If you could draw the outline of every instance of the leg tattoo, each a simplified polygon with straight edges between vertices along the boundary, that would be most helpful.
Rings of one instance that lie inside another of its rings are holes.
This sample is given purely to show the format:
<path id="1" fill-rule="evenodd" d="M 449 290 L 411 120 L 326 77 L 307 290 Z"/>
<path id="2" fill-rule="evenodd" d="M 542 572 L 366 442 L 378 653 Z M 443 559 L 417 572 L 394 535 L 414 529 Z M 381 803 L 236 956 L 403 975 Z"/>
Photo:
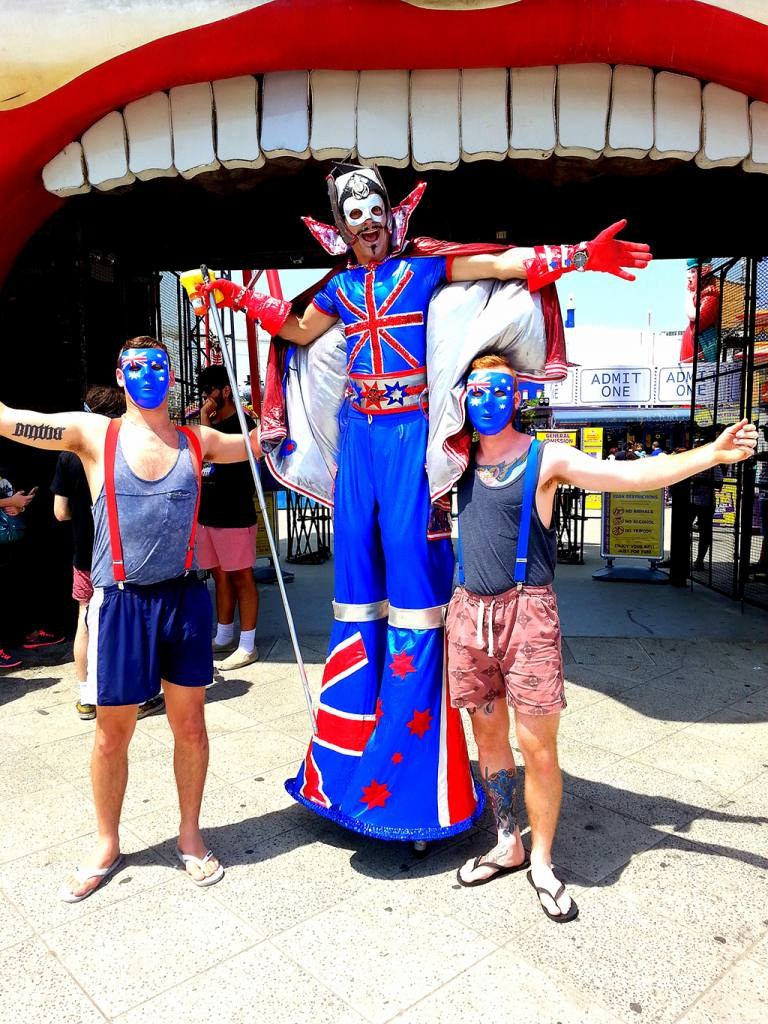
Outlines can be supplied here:
<path id="1" fill-rule="evenodd" d="M 518 782 L 516 773 L 506 769 L 490 774 L 486 767 L 486 785 L 489 795 L 494 816 L 499 833 L 505 837 L 512 838 L 518 826 L 518 807 L 517 796 Z"/>

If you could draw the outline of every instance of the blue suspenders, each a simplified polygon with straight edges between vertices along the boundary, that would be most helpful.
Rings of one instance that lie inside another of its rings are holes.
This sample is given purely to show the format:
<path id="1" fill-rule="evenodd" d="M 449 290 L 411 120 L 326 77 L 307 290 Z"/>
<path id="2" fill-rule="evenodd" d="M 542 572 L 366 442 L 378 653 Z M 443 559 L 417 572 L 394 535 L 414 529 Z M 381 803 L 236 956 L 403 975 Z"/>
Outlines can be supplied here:
<path id="1" fill-rule="evenodd" d="M 527 558 L 531 519 L 536 488 L 538 461 L 538 454 L 540 442 L 534 438 L 530 444 L 527 457 L 523 483 L 523 498 L 519 533 L 515 560 L 514 581 L 519 589 L 526 582 L 527 570 Z M 458 581 L 460 585 L 464 584 L 463 558 L 461 540 L 461 519 L 459 515 L 458 524 L 457 558 L 458 568 Z"/>

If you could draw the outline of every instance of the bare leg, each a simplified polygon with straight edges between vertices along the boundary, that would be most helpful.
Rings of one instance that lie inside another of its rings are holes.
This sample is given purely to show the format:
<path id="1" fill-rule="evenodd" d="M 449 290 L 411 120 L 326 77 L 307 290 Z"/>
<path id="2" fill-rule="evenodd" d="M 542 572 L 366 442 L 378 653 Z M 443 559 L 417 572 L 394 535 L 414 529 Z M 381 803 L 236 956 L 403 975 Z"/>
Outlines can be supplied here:
<path id="1" fill-rule="evenodd" d="M 205 688 L 178 686 L 163 680 L 162 685 L 165 697 L 167 718 L 174 736 L 174 770 L 180 807 L 179 849 L 184 853 L 203 859 L 208 849 L 199 831 L 199 817 L 209 757 L 208 740 L 204 717 Z M 214 874 L 220 863 L 213 858 L 206 863 L 202 872 L 190 864 L 187 869 L 197 879 Z"/>
<path id="2" fill-rule="evenodd" d="M 257 621 L 259 608 L 259 597 L 252 569 L 250 568 L 234 571 L 227 574 L 230 580 L 237 599 L 239 610 L 240 628 L 241 632 L 255 629 Z"/>
<path id="3" fill-rule="evenodd" d="M 87 602 L 79 602 L 78 617 L 76 632 L 73 645 L 73 653 L 77 678 L 78 682 L 85 682 L 87 678 L 87 655 L 88 633 L 86 621 Z M 81 698 L 78 692 L 78 700 Z"/>
<path id="4" fill-rule="evenodd" d="M 517 820 L 517 776 L 513 753 L 509 739 L 509 715 L 505 702 L 496 700 L 480 709 L 470 712 L 473 731 L 478 747 L 480 770 L 487 789 L 497 828 L 498 837 L 496 846 L 480 860 L 504 867 L 516 866 L 524 861 L 525 855 Z M 470 882 L 492 877 L 496 873 L 492 867 L 484 866 L 474 867 L 474 860 L 469 860 L 459 871 L 463 881 Z"/>
<path id="5" fill-rule="evenodd" d="M 211 570 L 215 584 L 217 619 L 222 625 L 233 623 L 236 599 L 236 592 L 229 574 L 217 566 Z"/>
<path id="6" fill-rule="evenodd" d="M 561 884 L 552 871 L 551 853 L 559 816 L 562 797 L 562 778 L 558 761 L 556 741 L 560 714 L 534 716 L 517 712 L 516 727 L 518 743 L 524 759 L 526 772 L 525 797 L 531 831 L 531 871 L 535 884 L 555 893 Z M 556 903 L 544 894 L 540 896 L 541 902 L 551 914 L 567 913 L 571 904 L 570 897 L 564 893 Z"/>
<path id="7" fill-rule="evenodd" d="M 94 801 L 96 808 L 98 837 L 95 853 L 81 866 L 103 868 L 108 867 L 120 853 L 119 830 L 120 816 L 128 778 L 128 747 L 135 728 L 137 712 L 136 704 L 117 707 L 98 707 L 97 712 L 95 736 L 91 762 L 91 775 Z M 92 878 L 81 884 L 73 874 L 66 881 L 72 895 L 82 895 L 97 887 L 100 880 Z"/>

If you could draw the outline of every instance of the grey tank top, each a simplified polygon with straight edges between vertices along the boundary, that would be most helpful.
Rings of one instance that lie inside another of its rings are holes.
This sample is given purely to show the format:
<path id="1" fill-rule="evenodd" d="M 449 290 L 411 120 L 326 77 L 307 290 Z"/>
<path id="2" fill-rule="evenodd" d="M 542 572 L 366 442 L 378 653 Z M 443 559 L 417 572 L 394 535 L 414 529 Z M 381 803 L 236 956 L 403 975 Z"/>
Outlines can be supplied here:
<path id="1" fill-rule="evenodd" d="M 126 581 L 133 584 L 146 585 L 182 576 L 196 503 L 198 486 L 196 469 L 185 436 L 179 432 L 179 450 L 177 459 L 170 471 L 161 479 L 149 481 L 135 475 L 127 464 L 119 435 L 115 456 L 115 489 Z M 94 529 L 94 545 L 91 575 L 93 586 L 104 587 L 115 584 L 112 562 L 105 492 L 103 487 L 93 507 Z"/>
<path id="2" fill-rule="evenodd" d="M 523 471 L 506 486 L 492 487 L 482 482 L 474 470 L 474 459 L 458 485 L 459 526 L 466 588 L 473 593 L 484 596 L 495 596 L 515 587 L 514 573 L 523 497 Z M 541 521 L 534 500 L 529 538 L 526 585 L 543 586 L 553 582 L 557 556 L 556 532 L 554 527 L 546 528 Z M 540 444 L 536 477 L 537 485 L 545 445 Z"/>

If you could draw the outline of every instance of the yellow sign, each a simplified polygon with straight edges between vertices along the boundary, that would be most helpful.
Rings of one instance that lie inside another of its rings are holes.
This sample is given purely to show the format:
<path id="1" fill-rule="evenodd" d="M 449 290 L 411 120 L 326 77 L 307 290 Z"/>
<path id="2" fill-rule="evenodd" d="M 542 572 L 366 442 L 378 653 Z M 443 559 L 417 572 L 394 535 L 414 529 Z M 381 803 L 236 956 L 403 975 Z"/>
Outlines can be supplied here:
<path id="1" fill-rule="evenodd" d="M 713 517 L 713 521 L 723 525 L 734 526 L 736 515 L 737 487 L 737 481 L 733 478 L 726 477 L 723 481 L 722 486 L 719 491 L 715 489 L 715 499 L 716 505 Z"/>
<path id="2" fill-rule="evenodd" d="M 582 427 L 581 450 L 592 457 L 602 461 L 603 445 L 603 427 Z M 588 510 L 601 510 L 602 504 L 600 493 L 591 493 L 586 496 L 585 508 Z"/>
<path id="3" fill-rule="evenodd" d="M 662 559 L 664 554 L 663 535 L 664 513 L 663 489 L 645 492 L 624 492 L 604 493 L 603 500 L 601 542 L 601 557 L 608 558 L 619 557 L 649 559 Z"/>
<path id="4" fill-rule="evenodd" d="M 272 557 L 263 522 L 263 516 L 260 508 L 256 504 L 257 521 L 256 558 Z M 276 496 L 275 492 L 265 492 L 265 501 L 269 522 L 272 530 L 276 545 L 279 541 L 279 534 L 277 517 Z"/>
<path id="5" fill-rule="evenodd" d="M 564 444 L 577 447 L 578 430 L 560 430 L 548 429 L 546 430 L 540 430 L 536 432 L 536 436 L 537 440 Z"/>

